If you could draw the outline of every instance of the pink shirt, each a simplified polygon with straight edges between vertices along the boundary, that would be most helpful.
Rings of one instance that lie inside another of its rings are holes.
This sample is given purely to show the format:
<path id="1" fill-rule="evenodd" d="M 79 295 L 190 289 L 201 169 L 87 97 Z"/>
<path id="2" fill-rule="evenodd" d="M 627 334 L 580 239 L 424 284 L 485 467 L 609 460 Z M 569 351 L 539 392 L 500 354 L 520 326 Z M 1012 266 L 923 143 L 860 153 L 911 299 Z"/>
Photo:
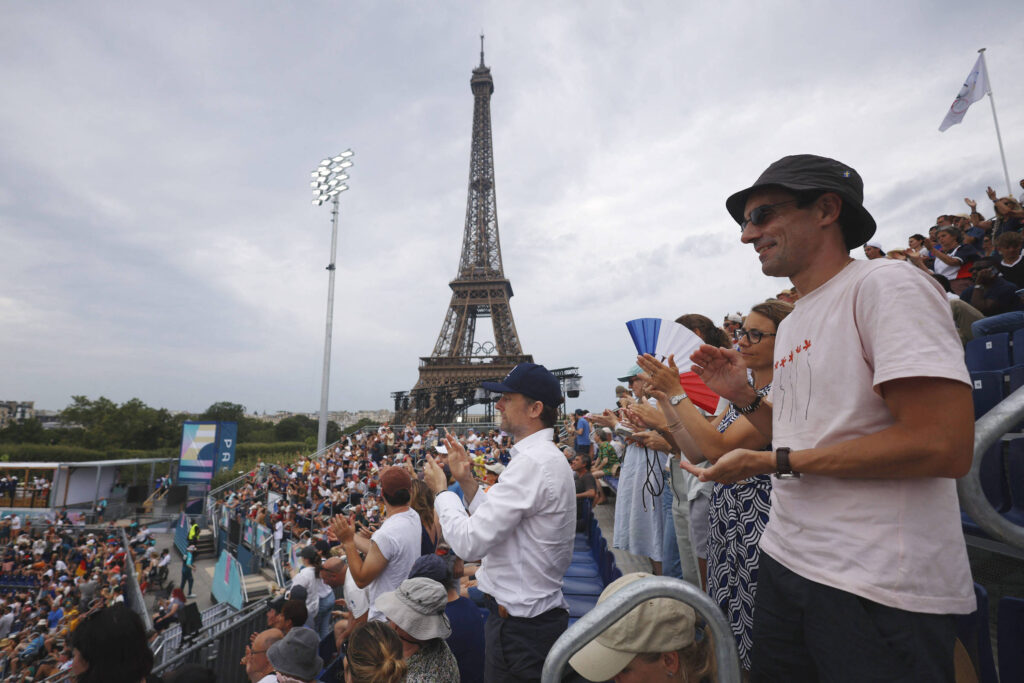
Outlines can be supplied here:
<path id="1" fill-rule="evenodd" d="M 881 259 L 870 261 L 855 261 L 822 286 L 801 299 L 780 326 L 776 340 L 773 388 L 773 446 L 799 450 L 842 442 L 885 429 L 895 421 L 876 388 L 887 380 L 912 377 L 941 377 L 971 384 L 948 304 L 935 280 L 904 262 Z M 760 543 L 763 551 L 799 575 L 888 606 L 923 613 L 970 613 L 976 607 L 953 478 L 849 479 L 805 475 L 797 480 L 773 480 L 771 515 Z"/>

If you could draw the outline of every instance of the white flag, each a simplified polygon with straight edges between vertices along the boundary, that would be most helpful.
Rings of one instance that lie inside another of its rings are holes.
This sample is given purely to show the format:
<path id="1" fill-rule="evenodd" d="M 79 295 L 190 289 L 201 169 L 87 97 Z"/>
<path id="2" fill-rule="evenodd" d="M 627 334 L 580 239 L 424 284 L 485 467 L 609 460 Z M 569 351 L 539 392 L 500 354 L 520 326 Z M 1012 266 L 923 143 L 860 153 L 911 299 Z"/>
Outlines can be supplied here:
<path id="1" fill-rule="evenodd" d="M 939 128 L 940 133 L 951 126 L 960 123 L 970 105 L 980 100 L 990 89 L 983 54 L 980 54 L 975 64 L 942 122 Z"/>

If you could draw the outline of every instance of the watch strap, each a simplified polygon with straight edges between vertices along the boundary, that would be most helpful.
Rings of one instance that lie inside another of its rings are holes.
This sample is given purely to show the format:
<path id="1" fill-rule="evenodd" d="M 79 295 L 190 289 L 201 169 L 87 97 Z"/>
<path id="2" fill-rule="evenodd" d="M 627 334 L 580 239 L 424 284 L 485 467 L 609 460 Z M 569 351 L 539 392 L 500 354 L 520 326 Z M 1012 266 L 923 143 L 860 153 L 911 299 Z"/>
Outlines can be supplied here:
<path id="1" fill-rule="evenodd" d="M 790 457 L 791 449 L 787 447 L 780 447 L 775 450 L 776 460 L 776 478 L 795 478 L 800 477 L 800 474 L 794 471 L 790 462 Z"/>

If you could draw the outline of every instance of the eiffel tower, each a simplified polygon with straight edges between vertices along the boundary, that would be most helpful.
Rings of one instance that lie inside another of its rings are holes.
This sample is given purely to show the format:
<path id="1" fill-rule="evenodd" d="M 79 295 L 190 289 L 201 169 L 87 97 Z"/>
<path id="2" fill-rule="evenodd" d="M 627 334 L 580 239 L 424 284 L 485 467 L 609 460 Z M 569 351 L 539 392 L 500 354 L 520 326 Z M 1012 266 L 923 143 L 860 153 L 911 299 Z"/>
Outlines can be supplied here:
<path id="1" fill-rule="evenodd" d="M 481 36 L 480 65 L 473 70 L 470 83 L 474 98 L 473 126 L 467 208 L 458 274 L 450 283 L 452 298 L 431 356 L 420 358 L 419 380 L 410 392 L 394 392 L 396 421 L 446 423 L 475 403 L 487 403 L 487 396 L 478 388 L 481 381 L 503 378 L 517 363 L 532 362 L 532 355 L 523 354 L 509 304 L 513 291 L 509 280 L 504 276 L 498 230 L 490 110 L 490 98 L 494 89 L 490 70 L 484 63 L 483 36 Z M 475 343 L 477 320 L 490 317 L 495 342 Z"/>

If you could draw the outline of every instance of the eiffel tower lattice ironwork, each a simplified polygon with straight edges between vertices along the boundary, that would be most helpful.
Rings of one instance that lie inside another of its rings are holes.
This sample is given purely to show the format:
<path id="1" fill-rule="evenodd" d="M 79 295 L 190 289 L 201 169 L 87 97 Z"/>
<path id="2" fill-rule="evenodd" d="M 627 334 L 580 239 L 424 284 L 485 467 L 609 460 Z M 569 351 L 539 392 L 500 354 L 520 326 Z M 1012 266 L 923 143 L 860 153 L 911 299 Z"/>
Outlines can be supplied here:
<path id="1" fill-rule="evenodd" d="M 467 207 L 458 276 L 450 282 L 452 298 L 431 356 L 420 358 L 419 379 L 410 393 L 394 392 L 396 419 L 402 421 L 412 419 L 422 422 L 448 422 L 471 404 L 483 401 L 484 397 L 475 390 L 480 381 L 502 377 L 518 363 L 532 361 L 532 356 L 523 353 L 509 303 L 514 291 L 503 271 L 497 216 L 490 108 L 490 99 L 494 89 L 490 70 L 484 63 L 483 40 L 481 35 L 480 65 L 473 70 L 470 83 L 474 98 L 473 126 Z M 475 343 L 477 320 L 490 317 L 495 341 L 482 345 Z"/>

